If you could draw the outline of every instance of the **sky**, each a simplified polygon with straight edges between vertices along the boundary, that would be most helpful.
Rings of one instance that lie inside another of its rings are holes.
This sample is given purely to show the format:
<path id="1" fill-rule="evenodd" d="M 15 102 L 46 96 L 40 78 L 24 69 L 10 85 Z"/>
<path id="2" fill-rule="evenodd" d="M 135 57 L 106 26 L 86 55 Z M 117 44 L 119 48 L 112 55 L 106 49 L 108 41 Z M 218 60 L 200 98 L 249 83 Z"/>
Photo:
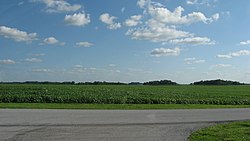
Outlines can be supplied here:
<path id="1" fill-rule="evenodd" d="M 48 0 L 0 0 L 0 81 L 72 81 L 81 82 L 92 81 L 141 82 L 156 80 L 171 80 L 182 84 L 186 84 L 201 80 L 222 79 L 250 83 L 250 0 L 244 0 L 150 0 Z"/>

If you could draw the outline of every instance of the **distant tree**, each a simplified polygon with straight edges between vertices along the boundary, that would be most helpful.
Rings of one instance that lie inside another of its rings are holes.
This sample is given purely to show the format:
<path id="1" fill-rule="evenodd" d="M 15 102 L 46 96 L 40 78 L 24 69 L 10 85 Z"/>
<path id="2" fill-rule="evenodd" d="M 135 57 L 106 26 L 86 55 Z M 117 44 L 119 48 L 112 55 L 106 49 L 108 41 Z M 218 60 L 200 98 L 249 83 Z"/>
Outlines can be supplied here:
<path id="1" fill-rule="evenodd" d="M 177 83 L 175 82 L 170 81 L 172 80 L 161 80 L 159 81 L 154 81 L 144 82 L 143 85 L 177 85 Z"/>
<path id="2" fill-rule="evenodd" d="M 143 83 L 137 82 L 131 82 L 127 85 L 143 85 Z"/>
<path id="3" fill-rule="evenodd" d="M 93 82 L 80 82 L 76 84 L 81 85 L 128 85 L 126 83 L 116 82 L 110 82 L 102 81 L 104 82 L 99 81 L 95 81 Z"/>

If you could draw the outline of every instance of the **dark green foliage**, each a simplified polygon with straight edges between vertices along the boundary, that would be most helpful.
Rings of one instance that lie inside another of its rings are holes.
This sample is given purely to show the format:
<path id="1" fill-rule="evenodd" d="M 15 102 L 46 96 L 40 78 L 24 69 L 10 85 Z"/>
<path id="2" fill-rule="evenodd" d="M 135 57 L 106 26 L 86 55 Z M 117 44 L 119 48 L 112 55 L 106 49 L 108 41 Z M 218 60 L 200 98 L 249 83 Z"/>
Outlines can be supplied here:
<path id="1" fill-rule="evenodd" d="M 70 85 L 34 84 L 0 84 L 0 102 L 7 103 L 13 102 L 14 103 L 82 103 L 105 104 L 205 104 L 228 105 L 250 105 L 250 86 L 198 86 L 186 85 L 164 86 L 141 86 L 119 85 L 114 86 L 112 85 Z"/>
<path id="2" fill-rule="evenodd" d="M 210 80 L 202 81 L 191 83 L 191 85 L 244 85 L 246 84 L 235 81 L 231 81 L 218 79 L 216 80 Z"/>
<path id="3" fill-rule="evenodd" d="M 161 80 L 159 81 L 154 81 L 144 82 L 143 85 L 177 85 L 177 83 L 175 82 L 170 81 L 172 80 Z"/>

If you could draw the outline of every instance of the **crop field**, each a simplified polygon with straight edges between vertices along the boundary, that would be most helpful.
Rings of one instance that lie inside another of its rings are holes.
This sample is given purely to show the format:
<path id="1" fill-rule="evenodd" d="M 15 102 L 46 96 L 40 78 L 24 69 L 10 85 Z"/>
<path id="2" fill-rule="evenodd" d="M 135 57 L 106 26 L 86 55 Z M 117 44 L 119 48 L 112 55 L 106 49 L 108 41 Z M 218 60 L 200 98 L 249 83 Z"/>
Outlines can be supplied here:
<path id="1" fill-rule="evenodd" d="M 48 84 L 50 85 L 42 84 L 0 84 L 0 103 L 77 103 L 100 104 L 202 104 L 225 105 L 250 105 L 250 86 L 246 85 L 242 86 L 199 86 L 187 85 L 165 86 L 145 86 L 117 85 L 56 85 Z"/>

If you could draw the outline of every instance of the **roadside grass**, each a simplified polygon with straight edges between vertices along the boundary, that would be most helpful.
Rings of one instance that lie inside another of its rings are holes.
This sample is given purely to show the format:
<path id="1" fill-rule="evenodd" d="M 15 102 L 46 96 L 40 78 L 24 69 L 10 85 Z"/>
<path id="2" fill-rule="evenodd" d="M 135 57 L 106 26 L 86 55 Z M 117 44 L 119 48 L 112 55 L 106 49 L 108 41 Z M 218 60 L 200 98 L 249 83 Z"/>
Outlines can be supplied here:
<path id="1" fill-rule="evenodd" d="M 162 109 L 162 110 L 167 109 L 209 109 L 228 108 L 250 108 L 250 105 L 215 105 L 195 104 L 69 104 L 51 103 L 0 103 L 0 107 L 1 109 L 5 108 L 14 109 L 84 109 L 109 110 L 139 110 Z"/>
<path id="2" fill-rule="evenodd" d="M 191 134 L 190 138 L 189 136 L 189 141 L 250 141 L 250 121 L 247 121 L 243 122 L 235 122 L 227 124 L 221 124 L 213 126 L 199 130 Z"/>

